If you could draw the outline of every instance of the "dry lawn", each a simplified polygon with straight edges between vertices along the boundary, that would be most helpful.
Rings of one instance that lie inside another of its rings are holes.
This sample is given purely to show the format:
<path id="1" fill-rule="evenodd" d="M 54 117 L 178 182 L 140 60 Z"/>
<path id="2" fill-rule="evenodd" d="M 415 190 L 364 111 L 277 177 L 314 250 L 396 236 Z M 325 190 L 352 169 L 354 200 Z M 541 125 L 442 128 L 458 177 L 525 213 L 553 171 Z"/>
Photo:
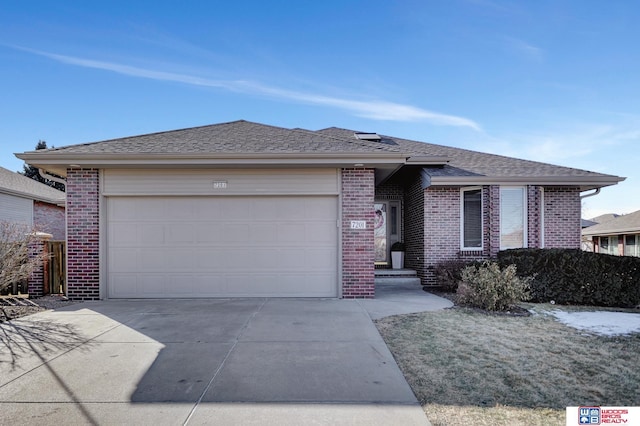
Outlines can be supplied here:
<path id="1" fill-rule="evenodd" d="M 605 337 L 587 334 L 564 325 L 543 313 L 527 317 L 493 316 L 477 311 L 462 309 L 452 309 L 443 311 L 390 317 L 377 321 L 378 328 L 433 425 L 565 425 L 565 407 L 583 405 L 640 406 L 640 335 L 620 337 Z"/>

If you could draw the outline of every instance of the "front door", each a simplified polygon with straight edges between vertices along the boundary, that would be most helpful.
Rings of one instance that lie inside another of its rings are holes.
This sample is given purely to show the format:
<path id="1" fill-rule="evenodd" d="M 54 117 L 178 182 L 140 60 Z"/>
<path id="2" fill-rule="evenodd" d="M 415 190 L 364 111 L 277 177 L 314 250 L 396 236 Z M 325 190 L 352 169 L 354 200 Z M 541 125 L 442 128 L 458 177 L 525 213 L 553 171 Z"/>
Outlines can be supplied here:
<path id="1" fill-rule="evenodd" d="M 374 223 L 375 265 L 390 265 L 390 249 L 392 244 L 400 240 L 400 201 L 376 201 L 374 205 L 375 214 Z"/>

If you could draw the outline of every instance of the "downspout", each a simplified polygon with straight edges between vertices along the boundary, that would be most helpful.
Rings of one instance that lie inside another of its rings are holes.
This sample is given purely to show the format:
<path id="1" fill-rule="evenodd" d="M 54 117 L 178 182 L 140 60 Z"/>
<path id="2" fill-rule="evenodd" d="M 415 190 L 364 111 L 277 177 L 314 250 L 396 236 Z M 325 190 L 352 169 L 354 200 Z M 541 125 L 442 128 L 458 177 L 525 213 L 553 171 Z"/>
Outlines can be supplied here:
<path id="1" fill-rule="evenodd" d="M 66 180 L 60 178 L 55 176 L 53 176 L 45 172 L 43 168 L 38 168 L 38 171 L 41 177 L 61 184 L 66 187 Z"/>
<path id="2" fill-rule="evenodd" d="M 596 188 L 593 193 L 586 194 L 584 195 L 580 195 L 580 199 L 581 201 L 585 198 L 586 198 L 597 195 L 600 193 L 601 188 Z M 593 245 L 592 246 L 592 251 L 595 252 L 596 252 L 596 243 L 594 239 L 592 238 L 591 240 Z M 583 240 L 582 233 L 581 236 L 581 245 L 582 247 Z"/>
<path id="3" fill-rule="evenodd" d="M 580 195 L 580 198 L 581 200 L 588 197 L 594 196 L 599 194 L 601 190 L 601 188 L 596 188 L 593 193 L 582 195 Z"/>

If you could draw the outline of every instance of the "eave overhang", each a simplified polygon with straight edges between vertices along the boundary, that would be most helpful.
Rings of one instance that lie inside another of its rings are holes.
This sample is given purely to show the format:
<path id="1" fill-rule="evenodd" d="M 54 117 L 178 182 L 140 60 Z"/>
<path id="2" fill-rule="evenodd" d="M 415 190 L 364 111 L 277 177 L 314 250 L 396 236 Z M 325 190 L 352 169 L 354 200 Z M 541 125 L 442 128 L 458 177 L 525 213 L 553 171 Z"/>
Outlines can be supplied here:
<path id="1" fill-rule="evenodd" d="M 592 231 L 587 229 L 590 228 L 585 228 L 582 232 L 582 236 L 614 236 L 624 234 L 640 234 L 640 226 L 632 226 L 630 227 L 612 228 Z"/>
<path id="2" fill-rule="evenodd" d="M 444 156 L 412 156 L 407 159 L 406 164 L 408 165 L 441 166 L 446 164 L 450 162 L 451 158 Z"/>
<path id="3" fill-rule="evenodd" d="M 608 175 L 602 176 L 532 176 L 528 177 L 514 176 L 430 176 L 430 184 L 433 186 L 468 186 L 491 185 L 529 185 L 552 186 L 562 186 L 579 187 L 581 191 L 585 191 L 608 186 L 614 185 L 625 180 L 625 177 L 621 177 Z"/>
<path id="4" fill-rule="evenodd" d="M 265 154 L 259 153 L 208 154 L 204 155 L 164 153 L 142 154 L 80 154 L 40 153 L 31 152 L 27 153 L 14 154 L 19 158 L 34 166 L 63 177 L 67 176 L 67 169 L 80 168 L 209 168 L 245 167 L 250 168 L 260 167 L 264 168 L 275 167 L 356 167 L 373 168 L 403 165 L 406 161 L 406 155 L 401 153 L 314 153 L 310 154 L 290 153 Z"/>
<path id="5" fill-rule="evenodd" d="M 42 196 L 37 196 L 26 192 L 18 191 L 6 188 L 1 188 L 0 193 L 18 197 L 23 198 L 30 199 L 36 201 L 44 202 L 49 204 L 53 204 L 64 207 L 67 201 L 63 198 L 54 198 Z"/>

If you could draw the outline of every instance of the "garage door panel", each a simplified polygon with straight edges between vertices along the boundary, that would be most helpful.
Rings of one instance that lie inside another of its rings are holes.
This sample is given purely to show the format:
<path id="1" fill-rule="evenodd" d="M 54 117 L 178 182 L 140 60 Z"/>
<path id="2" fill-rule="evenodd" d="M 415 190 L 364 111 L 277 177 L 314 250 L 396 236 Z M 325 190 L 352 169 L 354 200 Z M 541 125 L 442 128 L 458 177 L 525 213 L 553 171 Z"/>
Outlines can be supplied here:
<path id="1" fill-rule="evenodd" d="M 138 256 L 140 250 L 136 248 L 118 248 L 117 250 L 113 250 L 112 255 L 112 266 L 109 270 L 113 272 L 135 271 L 140 263 L 140 260 Z"/>
<path id="2" fill-rule="evenodd" d="M 138 233 L 140 227 L 134 224 L 128 223 L 113 223 L 110 228 L 109 239 L 112 243 L 114 245 L 118 247 L 125 247 L 130 246 L 137 247 L 140 240 Z"/>
<path id="3" fill-rule="evenodd" d="M 277 240 L 278 232 L 277 227 L 272 224 L 264 223 L 255 223 L 251 225 L 251 234 L 253 243 L 262 245 L 272 243 Z"/>
<path id="4" fill-rule="evenodd" d="M 278 241 L 284 243 L 304 243 L 306 240 L 305 223 L 286 223 L 278 225 Z"/>
<path id="5" fill-rule="evenodd" d="M 276 250 L 266 249 L 252 249 L 252 261 L 256 272 L 261 271 L 271 271 L 279 268 L 279 260 L 282 258 Z"/>
<path id="6" fill-rule="evenodd" d="M 166 293 L 170 291 L 171 286 L 169 284 L 167 275 L 155 274 L 146 274 L 144 275 L 139 275 L 137 278 L 137 292 L 142 295 L 152 297 L 159 292 Z"/>
<path id="7" fill-rule="evenodd" d="M 178 223 L 176 224 L 170 224 L 165 227 L 165 240 L 167 244 L 178 244 L 187 243 L 191 244 L 195 242 L 196 239 L 195 236 L 197 232 L 193 224 L 189 224 Z"/>
<path id="8" fill-rule="evenodd" d="M 167 200 L 148 198 L 142 198 L 140 199 L 131 199 L 131 211 L 130 216 L 126 219 L 134 220 L 138 220 L 141 218 L 151 221 L 164 220 L 167 215 L 167 211 L 166 206 Z"/>
<path id="9" fill-rule="evenodd" d="M 224 213 L 221 208 L 221 204 L 219 199 L 213 198 L 207 198 L 203 197 L 194 199 L 193 204 L 195 212 L 205 213 L 209 221 L 214 222 L 224 219 Z"/>
<path id="10" fill-rule="evenodd" d="M 333 297 L 337 296 L 337 269 L 338 243 L 336 222 L 337 218 L 337 196 L 309 197 L 302 196 L 288 197 L 268 196 L 264 197 L 110 197 L 106 201 L 108 206 L 107 237 L 107 277 L 108 295 L 113 298 L 188 297 Z"/>
<path id="11" fill-rule="evenodd" d="M 136 225 L 133 225 L 139 228 L 139 237 L 138 244 L 140 247 L 155 246 L 165 243 L 164 226 L 157 224 L 140 224 Z"/>
<path id="12" fill-rule="evenodd" d="M 316 222 L 315 223 L 306 225 L 305 229 L 306 237 L 306 241 L 313 243 L 324 243 L 331 244 L 334 240 L 334 235 L 337 229 L 337 225 L 335 221 L 331 221 L 327 222 Z"/>
<path id="13" fill-rule="evenodd" d="M 193 257 L 194 249 L 181 249 L 173 248 L 170 251 L 156 248 L 157 249 L 145 249 L 140 252 L 139 257 L 140 260 L 136 270 L 142 273 L 151 273 L 160 271 L 175 272 L 173 271 L 187 272 L 191 272 L 195 266 L 195 260 Z"/>
<path id="14" fill-rule="evenodd" d="M 315 198 L 310 198 L 305 201 L 305 210 L 304 214 L 307 219 L 315 221 L 325 221 L 329 218 L 334 216 L 328 211 L 328 207 L 321 199 Z"/>
<path id="15" fill-rule="evenodd" d="M 335 251 L 328 249 L 308 249 L 305 253 L 305 263 L 310 270 L 319 271 L 323 271 L 329 269 L 335 269 L 337 265 L 337 260 L 335 256 Z"/>
<path id="16" fill-rule="evenodd" d="M 199 226 L 196 235 L 196 242 L 199 244 L 215 243 L 220 241 L 223 230 L 223 226 L 218 223 L 206 222 Z"/>
<path id="17" fill-rule="evenodd" d="M 193 287 L 193 292 L 194 296 L 201 295 L 204 297 L 218 297 L 230 294 L 225 275 L 207 275 L 195 275 L 192 277 Z"/>
<path id="18" fill-rule="evenodd" d="M 278 262 L 277 264 L 280 269 L 286 269 L 292 271 L 303 271 L 307 269 L 307 266 L 305 260 L 306 259 L 305 250 L 299 250 L 295 248 L 291 248 L 287 249 L 281 249 L 279 252 Z"/>
<path id="19" fill-rule="evenodd" d="M 224 201 L 231 199 L 220 198 L 219 200 L 221 204 L 220 208 L 223 215 L 221 219 L 226 222 L 245 221 L 251 221 L 253 218 L 254 209 L 253 208 L 251 199 L 236 198 L 231 202 Z"/>
<path id="20" fill-rule="evenodd" d="M 223 228 L 221 235 L 221 242 L 226 243 L 232 244 L 243 243 L 248 243 L 250 240 L 250 224 L 246 223 L 240 224 L 231 223 Z"/>

